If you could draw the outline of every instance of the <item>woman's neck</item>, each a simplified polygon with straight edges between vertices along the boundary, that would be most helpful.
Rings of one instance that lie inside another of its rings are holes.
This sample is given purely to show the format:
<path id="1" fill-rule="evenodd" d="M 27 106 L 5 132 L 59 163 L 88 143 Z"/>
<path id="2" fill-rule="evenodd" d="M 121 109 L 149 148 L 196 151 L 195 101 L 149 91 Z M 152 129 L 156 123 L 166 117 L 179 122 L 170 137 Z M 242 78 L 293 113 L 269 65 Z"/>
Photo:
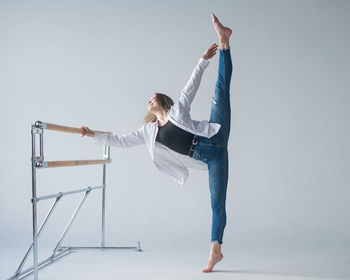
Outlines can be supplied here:
<path id="1" fill-rule="evenodd" d="M 168 121 L 166 112 L 164 111 L 160 112 L 156 112 L 155 114 L 157 117 L 157 121 L 158 125 L 162 126 L 162 125 L 166 124 L 167 120 Z"/>
<path id="2" fill-rule="evenodd" d="M 168 120 L 169 119 L 165 118 L 163 119 L 159 120 L 161 119 L 157 119 L 157 122 L 159 126 L 162 126 L 166 124 Z"/>

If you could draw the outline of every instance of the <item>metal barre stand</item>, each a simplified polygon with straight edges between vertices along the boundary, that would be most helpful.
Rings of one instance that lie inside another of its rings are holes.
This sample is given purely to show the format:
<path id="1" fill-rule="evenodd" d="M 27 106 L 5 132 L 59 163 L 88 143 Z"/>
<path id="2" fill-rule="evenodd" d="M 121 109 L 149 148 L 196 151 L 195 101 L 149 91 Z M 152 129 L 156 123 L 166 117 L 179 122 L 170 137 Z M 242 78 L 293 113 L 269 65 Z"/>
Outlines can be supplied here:
<path id="1" fill-rule="evenodd" d="M 34 279 L 38 280 L 38 269 L 52 263 L 57 259 L 66 255 L 74 250 L 85 249 L 136 249 L 136 251 L 141 252 L 140 241 L 137 241 L 137 246 L 133 247 L 105 247 L 105 199 L 106 177 L 106 164 L 111 162 L 110 153 L 110 146 L 106 145 L 103 146 L 103 160 L 80 160 L 58 161 L 44 161 L 43 144 L 43 133 L 44 129 L 70 133 L 82 134 L 82 129 L 78 128 L 64 126 L 38 121 L 31 125 L 32 145 L 32 193 L 33 227 L 33 241 L 15 273 L 15 274 L 7 280 L 22 279 L 34 272 Z M 61 192 L 47 196 L 37 197 L 36 184 L 36 168 L 44 168 L 68 166 L 90 165 L 93 164 L 103 164 L 103 185 L 85 188 L 67 192 Z M 94 190 L 102 189 L 102 217 L 101 246 L 97 247 L 83 247 L 61 246 L 61 244 L 89 193 Z M 72 216 L 61 236 L 50 257 L 38 263 L 38 237 L 57 204 L 63 196 L 79 193 L 86 192 Z M 54 202 L 39 229 L 37 229 L 37 201 L 55 198 Z M 26 269 L 22 270 L 32 248 L 33 250 L 33 266 Z M 37 134 L 39 137 L 39 156 L 37 156 L 36 149 L 36 142 Z M 99 132 L 104 134 L 108 134 L 108 132 L 94 130 L 94 132 Z"/>

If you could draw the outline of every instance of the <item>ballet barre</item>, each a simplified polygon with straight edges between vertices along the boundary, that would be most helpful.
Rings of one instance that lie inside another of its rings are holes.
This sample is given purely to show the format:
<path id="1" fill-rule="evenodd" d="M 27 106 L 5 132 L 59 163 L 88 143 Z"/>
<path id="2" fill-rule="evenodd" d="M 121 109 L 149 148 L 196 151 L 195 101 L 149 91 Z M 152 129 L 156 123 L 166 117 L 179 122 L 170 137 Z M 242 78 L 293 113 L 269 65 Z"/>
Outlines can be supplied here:
<path id="1" fill-rule="evenodd" d="M 83 130 L 84 129 L 72 127 L 37 121 L 34 125 L 34 134 L 40 134 L 40 157 L 34 157 L 35 162 L 34 163 L 36 168 L 50 168 L 54 167 L 75 166 L 85 165 L 104 164 L 112 162 L 109 156 L 104 153 L 104 159 L 100 160 L 77 160 L 55 161 L 44 161 L 42 152 L 43 146 L 43 141 L 42 137 L 44 129 L 49 130 L 68 133 L 82 134 Z M 104 134 L 109 134 L 110 132 L 95 130 L 91 130 L 94 132 L 98 132 Z"/>
<path id="2" fill-rule="evenodd" d="M 51 167 L 58 167 L 71 166 L 88 165 L 111 163 L 111 160 L 67 160 L 65 161 L 48 161 L 36 162 L 36 167 L 50 168 Z"/>
<path id="3" fill-rule="evenodd" d="M 84 129 L 37 121 L 31 126 L 32 154 L 31 160 L 32 170 L 32 196 L 31 200 L 32 204 L 33 234 L 33 241 L 16 271 L 8 280 L 22 279 L 33 273 L 34 275 L 34 280 L 38 280 L 38 270 L 43 267 L 54 262 L 57 259 L 66 255 L 74 250 L 83 249 L 135 249 L 139 252 L 142 252 L 139 240 L 136 246 L 110 247 L 105 247 L 105 203 L 106 181 L 106 165 L 112 162 L 111 158 L 109 145 L 103 145 L 103 159 L 72 160 L 52 161 L 44 161 L 44 143 L 43 138 L 44 130 L 51 130 L 59 132 L 82 134 Z M 102 180 L 102 185 L 98 186 L 90 186 L 81 189 L 53 194 L 40 197 L 37 197 L 37 177 L 36 170 L 48 168 L 61 167 L 82 166 L 85 165 L 103 165 Z M 61 246 L 62 243 L 90 192 L 102 189 L 102 212 L 101 235 L 101 245 L 96 247 L 90 246 L 83 247 Z M 73 195 L 80 193 L 85 193 L 79 203 L 62 234 L 51 255 L 42 261 L 38 262 L 38 238 L 51 215 L 59 202 L 64 196 Z M 37 203 L 48 199 L 55 199 L 41 225 L 38 230 L 37 211 Z M 23 270 L 23 267 L 31 251 L 33 251 L 33 266 Z M 94 130 L 92 131 L 104 134 L 109 134 L 109 132 Z M 37 151 L 37 142 L 39 139 L 39 151 Z"/>
<path id="4" fill-rule="evenodd" d="M 71 133 L 82 134 L 82 131 L 84 131 L 80 128 L 71 127 L 48 123 L 38 121 L 35 123 L 36 127 L 38 127 L 49 130 L 53 130 L 63 132 Z M 93 130 L 94 132 L 98 132 L 104 134 L 109 134 L 110 132 L 101 131 L 97 130 Z"/>

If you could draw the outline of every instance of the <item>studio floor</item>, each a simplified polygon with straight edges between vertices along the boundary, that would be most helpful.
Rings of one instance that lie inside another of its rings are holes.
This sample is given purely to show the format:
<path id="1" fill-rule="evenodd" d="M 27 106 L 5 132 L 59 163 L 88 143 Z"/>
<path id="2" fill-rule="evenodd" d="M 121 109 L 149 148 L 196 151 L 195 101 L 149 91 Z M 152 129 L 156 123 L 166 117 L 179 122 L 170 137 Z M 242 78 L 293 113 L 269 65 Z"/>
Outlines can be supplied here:
<path id="1" fill-rule="evenodd" d="M 83 280 L 121 279 L 125 280 L 132 279 L 148 280 L 165 279 L 188 280 L 205 279 L 276 280 L 288 279 L 292 280 L 313 279 L 350 279 L 350 255 L 346 251 L 317 249 L 310 250 L 269 250 L 223 249 L 224 259 L 214 267 L 214 271 L 210 273 L 202 273 L 201 270 L 206 266 L 209 246 L 207 248 L 196 249 L 190 248 L 143 248 L 142 253 L 132 249 L 112 250 L 95 250 L 87 249 L 74 251 L 39 270 L 39 279 L 54 280 L 85 279 Z M 23 251 L 12 249 L 2 249 L 0 253 L 1 262 L 0 267 L 0 279 L 7 279 L 13 275 L 24 255 Z M 32 274 L 22 279 L 34 279 Z M 33 264 L 28 263 L 26 267 Z"/>

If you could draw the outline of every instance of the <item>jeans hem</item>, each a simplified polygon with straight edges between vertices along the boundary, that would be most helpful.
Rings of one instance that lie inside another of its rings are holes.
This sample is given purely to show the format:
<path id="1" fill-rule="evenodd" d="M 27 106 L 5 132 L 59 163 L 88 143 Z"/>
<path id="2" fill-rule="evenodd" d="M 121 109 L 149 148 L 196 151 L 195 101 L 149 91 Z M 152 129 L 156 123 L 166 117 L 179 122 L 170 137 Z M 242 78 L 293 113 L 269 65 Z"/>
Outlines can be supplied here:
<path id="1" fill-rule="evenodd" d="M 214 243 L 216 242 L 217 243 L 220 245 L 224 242 L 221 241 L 220 243 L 220 241 L 216 239 L 217 240 L 213 240 L 210 242 L 210 246 Z"/>

